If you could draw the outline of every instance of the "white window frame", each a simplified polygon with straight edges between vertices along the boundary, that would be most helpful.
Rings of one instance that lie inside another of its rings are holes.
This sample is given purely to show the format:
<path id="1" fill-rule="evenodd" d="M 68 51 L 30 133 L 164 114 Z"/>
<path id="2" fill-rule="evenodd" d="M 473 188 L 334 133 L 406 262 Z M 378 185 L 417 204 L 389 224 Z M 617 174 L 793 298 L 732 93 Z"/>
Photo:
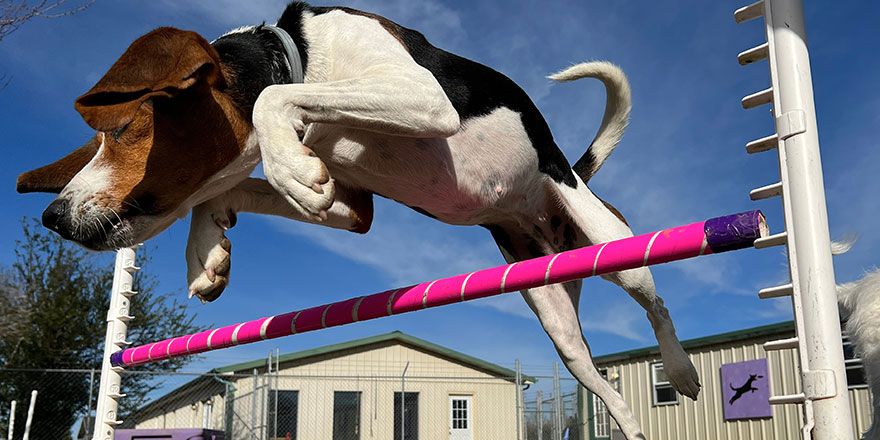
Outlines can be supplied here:
<path id="1" fill-rule="evenodd" d="M 593 431 L 592 438 L 601 439 L 611 438 L 611 430 L 610 415 L 604 403 L 599 396 L 594 393 L 590 393 L 592 400 L 592 409 Z M 607 382 L 607 369 L 600 369 L 600 374 Z"/>
<path id="2" fill-rule="evenodd" d="M 679 404 L 679 395 L 674 389 L 669 381 L 659 381 L 657 377 L 658 370 L 663 368 L 663 362 L 656 362 L 651 364 L 651 370 L 653 405 L 658 406 L 675 405 Z M 675 401 L 662 402 L 658 402 L 658 393 L 657 395 L 658 388 L 667 388 L 667 387 L 673 390 L 675 397 Z"/>
<path id="3" fill-rule="evenodd" d="M 855 347 L 853 346 L 853 357 L 848 359 L 846 357 L 846 350 L 844 350 L 844 356 L 845 372 L 848 370 L 857 368 L 862 370 L 862 374 L 866 382 L 862 384 L 851 385 L 847 382 L 847 389 L 863 389 L 868 388 L 867 379 L 864 370 L 863 361 L 855 352 Z M 842 335 L 843 346 L 853 345 L 851 339 L 845 334 Z"/>
<path id="4" fill-rule="evenodd" d="M 599 439 L 611 438 L 611 430 L 610 415 L 604 403 L 596 394 L 592 393 L 591 392 L 593 401 L 593 424 L 594 428 L 593 437 Z"/>

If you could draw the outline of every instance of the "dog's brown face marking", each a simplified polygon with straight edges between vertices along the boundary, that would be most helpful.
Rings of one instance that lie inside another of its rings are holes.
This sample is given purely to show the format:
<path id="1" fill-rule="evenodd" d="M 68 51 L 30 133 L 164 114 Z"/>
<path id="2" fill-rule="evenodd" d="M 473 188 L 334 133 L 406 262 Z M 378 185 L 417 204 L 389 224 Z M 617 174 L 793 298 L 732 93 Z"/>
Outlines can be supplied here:
<path id="1" fill-rule="evenodd" d="M 22 175 L 19 179 L 19 191 L 59 190 L 64 185 L 72 189 L 61 194 L 67 204 L 66 217 L 55 219 L 54 227 L 61 235 L 93 248 L 103 248 L 121 244 L 106 237 L 108 226 L 121 230 L 120 223 L 137 221 L 139 231 L 157 229 L 145 223 L 170 223 L 167 218 L 220 171 L 239 157 L 252 129 L 249 119 L 224 91 L 227 85 L 217 53 L 209 43 L 196 33 L 170 28 L 160 28 L 136 40 L 93 88 L 77 100 L 75 106 L 87 123 L 98 132 L 94 140 L 56 163 Z M 104 222 L 103 231 L 92 233 L 96 228 L 83 228 L 89 222 Z M 143 240 L 150 237 L 132 236 L 116 241 Z"/>
<path id="2" fill-rule="evenodd" d="M 127 126 L 115 133 L 103 132 L 105 142 L 91 166 L 107 170 L 112 179 L 108 187 L 95 196 L 104 199 L 97 204 L 122 213 L 160 215 L 174 210 L 214 175 L 240 155 L 240 146 L 246 142 L 250 127 L 238 113 L 228 98 L 218 91 L 206 89 L 184 92 L 172 99 L 157 98 L 141 106 Z"/>

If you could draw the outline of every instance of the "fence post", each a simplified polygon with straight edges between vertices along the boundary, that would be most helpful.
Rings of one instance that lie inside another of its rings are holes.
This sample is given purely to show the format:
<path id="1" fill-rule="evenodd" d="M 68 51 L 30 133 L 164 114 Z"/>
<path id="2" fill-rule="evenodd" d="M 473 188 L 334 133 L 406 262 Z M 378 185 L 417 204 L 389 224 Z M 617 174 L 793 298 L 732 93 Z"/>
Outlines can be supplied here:
<path id="1" fill-rule="evenodd" d="M 23 440 L 28 440 L 31 428 L 36 399 L 38 394 L 38 390 L 32 390 L 31 397 L 28 410 Z"/>
<path id="2" fill-rule="evenodd" d="M 16 406 L 17 403 L 14 399 L 11 403 L 9 422 L 7 440 L 13 440 Z"/>
<path id="3" fill-rule="evenodd" d="M 578 382 L 576 386 L 577 411 L 576 409 L 577 425 L 579 434 L 578 438 L 582 440 L 588 438 L 587 433 L 586 422 L 586 418 L 584 412 L 585 405 L 584 398 L 584 387 Z"/>
<path id="4" fill-rule="evenodd" d="M 542 391 L 537 391 L 536 394 L 537 420 L 537 440 L 543 440 L 543 408 Z"/>
<path id="5" fill-rule="evenodd" d="M 252 436 L 259 438 L 256 434 L 257 428 L 257 421 L 256 417 L 257 405 L 257 374 L 257 370 L 255 367 L 253 370 L 253 383 L 251 396 L 252 400 L 251 427 L 250 431 L 252 434 Z"/>
<path id="6" fill-rule="evenodd" d="M 521 397 L 522 381 L 521 366 L 520 361 L 516 358 L 515 363 L 516 374 L 515 379 L 516 393 L 515 397 L 516 401 L 516 440 L 522 440 L 522 395 Z"/>
<path id="7" fill-rule="evenodd" d="M 95 374 L 95 370 L 93 367 L 90 372 L 89 392 L 89 396 L 87 404 L 87 408 L 85 420 L 84 419 L 85 426 L 83 430 L 84 436 L 91 432 L 92 424 L 92 407 L 94 384 Z"/>
<path id="8" fill-rule="evenodd" d="M 408 360 L 402 372 L 401 379 L 401 408 L 400 412 L 401 420 L 401 426 L 400 430 L 401 434 L 401 440 L 405 440 L 405 375 L 409 365 L 409 361 Z"/>
<path id="9" fill-rule="evenodd" d="M 562 440 L 562 423 L 561 408 L 563 403 L 560 386 L 559 375 L 559 364 L 557 360 L 554 364 L 554 378 L 553 376 L 554 384 L 554 397 L 555 406 L 554 404 L 555 430 L 555 436 L 554 440 Z"/>
<path id="10" fill-rule="evenodd" d="M 277 438 L 278 410 L 279 404 L 278 396 L 280 379 L 280 348 L 276 346 L 276 354 L 275 358 L 276 366 L 275 370 L 274 391 L 275 398 L 274 419 L 274 423 L 273 434 L 274 438 Z"/>

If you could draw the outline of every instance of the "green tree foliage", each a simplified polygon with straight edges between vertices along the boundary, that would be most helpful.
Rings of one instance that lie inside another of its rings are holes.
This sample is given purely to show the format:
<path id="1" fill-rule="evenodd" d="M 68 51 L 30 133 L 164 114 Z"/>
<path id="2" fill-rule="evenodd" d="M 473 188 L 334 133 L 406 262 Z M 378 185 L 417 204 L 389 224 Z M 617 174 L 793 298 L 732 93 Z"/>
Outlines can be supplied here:
<path id="1" fill-rule="evenodd" d="M 0 268 L 0 402 L 19 401 L 19 408 L 26 408 L 32 389 L 39 390 L 34 418 L 30 439 L 70 439 L 70 429 L 85 413 L 90 390 L 89 374 L 61 374 L 39 371 L 46 369 L 100 369 L 113 274 L 112 260 L 105 254 L 92 253 L 43 230 L 35 220 L 23 222 L 24 239 L 16 242 L 16 261 L 12 268 Z M 194 314 L 187 313 L 186 308 L 169 294 L 156 294 L 156 279 L 142 270 L 135 273 L 133 289 L 139 293 L 132 298 L 131 313 L 136 318 L 129 322 L 127 339 L 135 344 L 152 342 L 166 336 L 196 332 L 204 329 L 193 324 Z M 144 402 L 157 387 L 150 374 L 130 374 L 123 377 L 123 392 L 128 395 L 119 402 L 121 419 Z M 177 358 L 165 362 L 139 367 L 138 371 L 166 371 L 179 369 L 192 358 Z M 16 439 L 23 433 L 25 420 L 23 412 L 19 411 L 16 420 Z M 139 254 L 138 263 L 146 269 L 150 260 Z"/>

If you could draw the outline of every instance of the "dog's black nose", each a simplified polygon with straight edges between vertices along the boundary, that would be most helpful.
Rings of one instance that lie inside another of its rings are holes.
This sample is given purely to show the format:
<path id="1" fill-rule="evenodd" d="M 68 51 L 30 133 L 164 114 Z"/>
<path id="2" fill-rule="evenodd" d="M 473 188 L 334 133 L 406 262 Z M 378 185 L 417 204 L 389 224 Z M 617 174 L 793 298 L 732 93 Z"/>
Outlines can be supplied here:
<path id="1" fill-rule="evenodd" d="M 69 203 L 66 199 L 57 198 L 51 203 L 42 214 L 42 224 L 47 228 L 58 233 L 63 237 L 67 236 L 70 228 L 66 227 L 68 222 L 66 213 L 67 214 Z"/>

